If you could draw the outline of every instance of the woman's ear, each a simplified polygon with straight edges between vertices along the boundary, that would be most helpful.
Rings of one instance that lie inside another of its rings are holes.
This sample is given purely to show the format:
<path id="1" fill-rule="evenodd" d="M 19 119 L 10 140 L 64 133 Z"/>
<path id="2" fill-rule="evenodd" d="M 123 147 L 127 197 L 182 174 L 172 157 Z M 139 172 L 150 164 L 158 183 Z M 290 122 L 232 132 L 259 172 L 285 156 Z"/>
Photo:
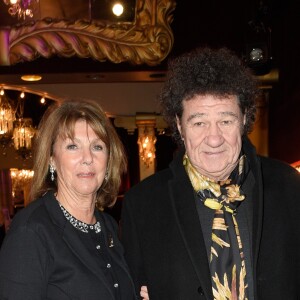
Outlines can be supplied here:
<path id="1" fill-rule="evenodd" d="M 53 157 L 51 155 L 49 162 L 50 165 L 55 169 L 56 169 Z"/>

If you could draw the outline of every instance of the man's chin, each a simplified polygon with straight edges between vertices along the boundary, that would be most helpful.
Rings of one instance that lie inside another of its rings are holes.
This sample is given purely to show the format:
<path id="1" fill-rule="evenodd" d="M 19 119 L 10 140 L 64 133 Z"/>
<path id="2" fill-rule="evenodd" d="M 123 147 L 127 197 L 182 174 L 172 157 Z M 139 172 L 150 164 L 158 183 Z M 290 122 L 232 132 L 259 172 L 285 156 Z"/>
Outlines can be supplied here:
<path id="1" fill-rule="evenodd" d="M 219 165 L 215 166 L 215 167 L 210 165 L 209 167 L 205 169 L 204 168 L 199 172 L 203 175 L 211 179 L 217 180 L 221 180 L 226 179 L 226 168 Z"/>

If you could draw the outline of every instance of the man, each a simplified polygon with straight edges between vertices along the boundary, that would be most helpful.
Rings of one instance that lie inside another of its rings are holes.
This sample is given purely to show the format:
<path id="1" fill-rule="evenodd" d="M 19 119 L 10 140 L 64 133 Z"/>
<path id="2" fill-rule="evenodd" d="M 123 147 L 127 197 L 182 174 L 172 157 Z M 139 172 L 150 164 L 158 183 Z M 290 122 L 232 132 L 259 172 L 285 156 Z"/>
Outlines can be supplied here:
<path id="1" fill-rule="evenodd" d="M 126 194 L 122 214 L 122 239 L 125 247 L 127 260 L 138 290 L 142 286 L 142 296 L 151 300 L 240 299 L 271 300 L 300 299 L 299 261 L 300 253 L 299 243 L 300 235 L 300 226 L 297 220 L 300 215 L 300 176 L 294 169 L 284 163 L 258 156 L 253 146 L 247 138 L 255 119 L 255 101 L 258 95 L 257 85 L 251 73 L 233 53 L 226 49 L 199 48 L 176 59 L 170 65 L 169 75 L 160 96 L 164 115 L 181 147 L 169 168 L 157 173 L 138 184 Z"/>

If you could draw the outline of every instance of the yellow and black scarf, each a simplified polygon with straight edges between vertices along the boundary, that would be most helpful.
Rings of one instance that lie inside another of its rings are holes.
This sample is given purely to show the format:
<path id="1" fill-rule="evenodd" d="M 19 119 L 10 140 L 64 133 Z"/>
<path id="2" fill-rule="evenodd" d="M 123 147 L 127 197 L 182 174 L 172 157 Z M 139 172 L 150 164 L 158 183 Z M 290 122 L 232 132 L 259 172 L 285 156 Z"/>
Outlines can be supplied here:
<path id="1" fill-rule="evenodd" d="M 210 269 L 212 280 L 213 295 L 215 300 L 248 300 L 247 293 L 246 271 L 242 243 L 239 232 L 238 224 L 235 216 L 237 213 L 237 208 L 245 198 L 240 189 L 242 183 L 248 171 L 245 155 L 241 155 L 238 163 L 236 167 L 232 172 L 227 180 L 216 182 L 198 173 L 196 169 L 191 164 L 186 154 L 183 161 L 187 173 L 194 189 L 197 195 L 204 204 L 215 211 L 212 227 L 212 238 L 210 258 Z"/>

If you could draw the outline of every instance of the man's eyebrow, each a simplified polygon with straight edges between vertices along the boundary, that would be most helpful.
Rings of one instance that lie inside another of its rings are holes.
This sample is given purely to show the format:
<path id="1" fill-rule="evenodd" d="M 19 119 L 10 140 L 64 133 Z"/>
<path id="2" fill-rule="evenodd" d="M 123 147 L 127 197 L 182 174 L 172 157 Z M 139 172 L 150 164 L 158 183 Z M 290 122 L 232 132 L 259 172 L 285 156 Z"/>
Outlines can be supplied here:
<path id="1" fill-rule="evenodd" d="M 220 112 L 219 114 L 223 116 L 231 116 L 235 118 L 238 118 L 238 114 L 230 111 L 225 111 L 227 112 Z"/>
<path id="2" fill-rule="evenodd" d="M 194 119 L 194 118 L 201 117 L 208 115 L 207 113 L 195 113 L 191 115 L 187 118 L 187 122 L 188 122 Z M 238 118 L 238 114 L 230 111 L 226 111 L 224 112 L 219 112 L 218 114 L 222 116 L 231 116 L 235 118 Z"/>
<path id="3" fill-rule="evenodd" d="M 191 115 L 187 118 L 187 122 L 188 122 L 195 118 L 200 117 L 207 115 L 206 113 L 195 113 Z"/>

